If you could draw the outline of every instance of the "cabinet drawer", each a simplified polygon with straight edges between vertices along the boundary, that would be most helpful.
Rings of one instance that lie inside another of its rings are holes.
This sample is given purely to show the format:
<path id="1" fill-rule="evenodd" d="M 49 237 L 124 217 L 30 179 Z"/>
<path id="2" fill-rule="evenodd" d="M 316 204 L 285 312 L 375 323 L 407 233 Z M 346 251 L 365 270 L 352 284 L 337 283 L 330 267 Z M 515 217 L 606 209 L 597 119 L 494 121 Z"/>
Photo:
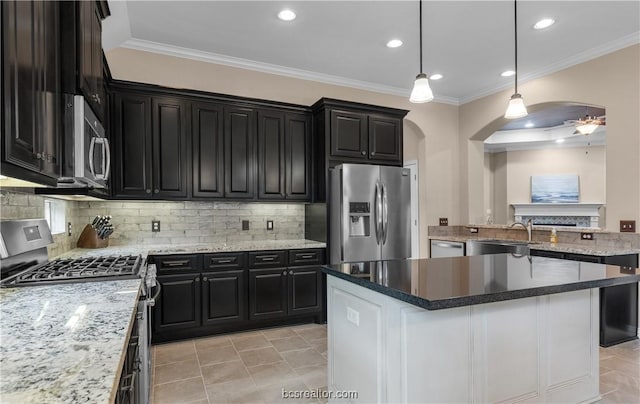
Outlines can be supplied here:
<path id="1" fill-rule="evenodd" d="M 199 260 L 199 255 L 180 255 L 153 256 L 153 261 L 156 265 L 157 269 L 159 273 L 174 272 L 196 272 L 200 271 L 201 267 Z"/>
<path id="2" fill-rule="evenodd" d="M 218 270 L 241 269 L 245 268 L 246 264 L 246 253 L 239 252 L 241 253 L 226 253 L 204 254 L 203 259 L 203 268 L 206 270 Z"/>
<path id="3" fill-rule="evenodd" d="M 289 266 L 319 265 L 325 263 L 325 249 L 309 249 L 305 250 L 289 250 Z"/>
<path id="4" fill-rule="evenodd" d="M 285 251 L 260 251 L 256 252 L 249 252 L 249 268 L 262 268 L 287 267 L 287 257 Z"/>

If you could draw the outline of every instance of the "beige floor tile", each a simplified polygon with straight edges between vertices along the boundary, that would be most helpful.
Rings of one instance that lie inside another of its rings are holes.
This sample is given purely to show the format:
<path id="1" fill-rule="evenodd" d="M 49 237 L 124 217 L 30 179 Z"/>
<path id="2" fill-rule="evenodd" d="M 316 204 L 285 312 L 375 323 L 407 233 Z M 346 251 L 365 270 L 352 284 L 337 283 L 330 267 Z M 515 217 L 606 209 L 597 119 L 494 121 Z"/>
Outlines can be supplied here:
<path id="1" fill-rule="evenodd" d="M 326 359 L 322 355 L 318 353 L 313 349 L 309 348 L 310 349 L 299 350 L 280 353 L 283 357 L 289 364 L 293 368 L 307 367 L 309 366 L 326 365 Z"/>
<path id="2" fill-rule="evenodd" d="M 294 334 L 294 336 L 283 338 L 270 340 L 271 344 L 275 347 L 278 352 L 284 352 L 294 350 L 303 349 L 311 347 L 305 340 L 298 336 Z"/>
<path id="3" fill-rule="evenodd" d="M 207 400 L 207 397 L 202 377 L 195 378 L 158 385 L 156 384 L 154 394 L 154 404 L 172 404 L 193 402 L 199 400 Z"/>
<path id="4" fill-rule="evenodd" d="M 202 349 L 206 349 L 215 348 L 223 346 L 230 346 L 232 345 L 230 337 L 225 335 L 217 336 L 195 339 L 194 343 L 197 350 Z"/>
<path id="5" fill-rule="evenodd" d="M 258 392 L 261 399 L 266 403 L 318 403 L 317 399 L 312 397 L 308 388 L 303 381 L 297 378 L 293 378 L 280 383 L 259 387 Z M 307 394 L 305 397 L 305 391 Z"/>
<path id="6" fill-rule="evenodd" d="M 326 389 L 328 381 L 327 372 L 327 365 L 321 365 L 317 366 L 313 366 L 294 369 L 300 377 L 308 388 L 313 389 L 319 389 L 323 388 Z"/>
<path id="7" fill-rule="evenodd" d="M 206 386 L 207 393 L 211 404 L 218 403 L 251 403 L 262 402 L 256 386 L 251 377 L 248 377 L 227 382 Z"/>
<path id="8" fill-rule="evenodd" d="M 303 338 L 308 341 L 316 340 L 321 339 L 327 339 L 327 333 L 326 328 L 322 327 L 316 327 L 312 328 L 299 330 L 296 330 L 296 333 Z"/>
<path id="9" fill-rule="evenodd" d="M 209 385 L 226 382 L 238 379 L 249 377 L 249 375 L 242 361 L 238 360 L 238 361 L 227 362 L 204 366 L 201 367 L 201 371 L 206 385 Z"/>
<path id="10" fill-rule="evenodd" d="M 198 348 L 196 349 L 200 366 L 204 366 L 213 364 L 232 361 L 240 359 L 236 350 L 231 344 L 227 346 L 222 346 L 214 347 L 206 349 L 202 348 Z"/>
<path id="11" fill-rule="evenodd" d="M 617 390 L 604 395 L 603 396 L 599 403 L 606 404 L 636 404 L 640 403 L 640 396 L 630 394 Z"/>
<path id="12" fill-rule="evenodd" d="M 175 362 L 179 362 L 194 359 L 195 357 L 195 349 L 193 341 L 183 341 L 179 342 L 159 345 L 156 346 L 156 366 Z"/>
<path id="13" fill-rule="evenodd" d="M 622 373 L 630 377 L 638 379 L 640 378 L 640 367 L 637 362 L 635 363 L 628 361 L 616 357 L 612 357 L 606 359 L 600 360 L 601 373 L 605 373 L 601 369 L 609 369 L 617 371 Z"/>
<path id="14" fill-rule="evenodd" d="M 262 331 L 263 335 L 269 340 L 278 339 L 289 337 L 298 336 L 291 327 L 282 327 L 280 328 L 266 329 Z"/>
<path id="15" fill-rule="evenodd" d="M 270 347 L 272 346 L 262 333 L 257 334 L 232 336 L 231 338 L 234 346 L 240 353 L 240 351 Z"/>
<path id="16" fill-rule="evenodd" d="M 271 385 L 277 383 L 282 383 L 287 380 L 298 377 L 297 375 L 285 360 L 274 364 L 261 365 L 249 368 L 247 368 L 257 386 Z"/>
<path id="17" fill-rule="evenodd" d="M 169 363 L 170 364 L 160 365 L 155 367 L 155 375 L 153 383 L 156 384 L 161 384 L 174 381 L 188 379 L 201 376 L 199 362 L 195 359 L 191 359 L 186 361 Z"/>
<path id="18" fill-rule="evenodd" d="M 326 339 L 321 339 L 317 340 L 312 340 L 310 343 L 311 347 L 317 352 L 321 354 L 323 354 L 327 352 L 327 343 Z"/>
<path id="19" fill-rule="evenodd" d="M 269 364 L 277 362 L 284 360 L 273 347 L 267 347 L 254 350 L 243 351 L 239 353 L 242 360 L 247 367 Z"/>

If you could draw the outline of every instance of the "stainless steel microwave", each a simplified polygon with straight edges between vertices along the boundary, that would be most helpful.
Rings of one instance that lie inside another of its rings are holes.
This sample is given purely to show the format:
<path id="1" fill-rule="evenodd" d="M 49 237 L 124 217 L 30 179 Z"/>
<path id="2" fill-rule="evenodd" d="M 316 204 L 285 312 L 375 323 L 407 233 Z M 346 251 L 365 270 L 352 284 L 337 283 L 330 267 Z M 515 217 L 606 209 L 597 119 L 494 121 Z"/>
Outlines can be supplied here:
<path id="1" fill-rule="evenodd" d="M 58 180 L 58 187 L 82 187 L 105 188 L 110 174 L 111 162 L 109 143 L 102 125 L 93 112 L 83 96 L 79 95 L 65 94 L 65 135 L 63 176 Z"/>

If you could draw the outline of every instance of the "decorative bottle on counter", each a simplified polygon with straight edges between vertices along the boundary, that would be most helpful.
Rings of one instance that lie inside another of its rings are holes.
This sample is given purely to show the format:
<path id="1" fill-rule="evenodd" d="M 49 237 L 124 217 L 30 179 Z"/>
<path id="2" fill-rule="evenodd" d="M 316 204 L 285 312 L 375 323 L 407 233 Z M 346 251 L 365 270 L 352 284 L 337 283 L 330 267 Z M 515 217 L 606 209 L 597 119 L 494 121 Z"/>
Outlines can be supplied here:
<path id="1" fill-rule="evenodd" d="M 554 228 L 552 228 L 550 239 L 550 242 L 555 244 L 556 242 L 557 244 L 557 234 L 555 226 Z"/>

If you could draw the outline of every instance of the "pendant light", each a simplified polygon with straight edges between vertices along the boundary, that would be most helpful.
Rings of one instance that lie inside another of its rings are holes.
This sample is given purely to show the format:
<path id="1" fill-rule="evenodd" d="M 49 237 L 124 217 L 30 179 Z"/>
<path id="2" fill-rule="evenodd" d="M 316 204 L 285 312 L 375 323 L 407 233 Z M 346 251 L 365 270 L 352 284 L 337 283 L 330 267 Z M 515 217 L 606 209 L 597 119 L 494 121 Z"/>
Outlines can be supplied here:
<path id="1" fill-rule="evenodd" d="M 518 47 L 517 38 L 517 0 L 514 0 L 514 55 L 515 87 L 515 91 L 510 100 L 506 111 L 504 117 L 508 119 L 520 118 L 528 115 L 528 113 L 522 97 L 518 92 L 518 78 L 517 51 Z"/>
<path id="2" fill-rule="evenodd" d="M 410 102 L 415 103 L 425 103 L 433 100 L 434 96 L 432 91 L 429 85 L 429 81 L 427 77 L 423 72 L 422 42 L 422 0 L 420 0 L 419 7 L 419 27 L 420 61 L 420 73 L 416 77 L 410 97 Z"/>

